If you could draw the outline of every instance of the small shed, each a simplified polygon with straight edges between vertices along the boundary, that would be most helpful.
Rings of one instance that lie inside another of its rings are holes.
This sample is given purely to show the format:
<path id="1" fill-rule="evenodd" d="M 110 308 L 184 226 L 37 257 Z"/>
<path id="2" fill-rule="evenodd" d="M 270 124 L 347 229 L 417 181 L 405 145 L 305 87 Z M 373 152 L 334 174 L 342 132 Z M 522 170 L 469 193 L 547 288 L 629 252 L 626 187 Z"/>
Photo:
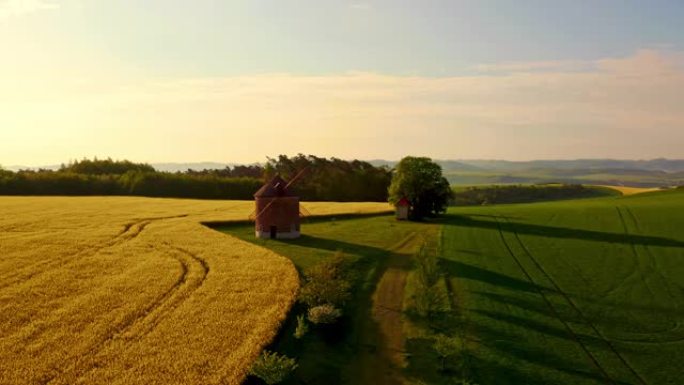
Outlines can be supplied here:
<path id="1" fill-rule="evenodd" d="M 396 212 L 396 219 L 401 220 L 407 220 L 409 216 L 410 201 L 408 199 L 404 197 L 397 202 L 395 206 Z"/>
<path id="2" fill-rule="evenodd" d="M 294 194 L 289 188 L 292 183 L 288 183 L 278 175 L 277 175 L 264 185 L 254 194 L 256 207 L 254 221 L 255 219 L 255 235 L 258 238 L 287 239 L 299 238 L 300 234 L 300 206 L 299 197 Z"/>

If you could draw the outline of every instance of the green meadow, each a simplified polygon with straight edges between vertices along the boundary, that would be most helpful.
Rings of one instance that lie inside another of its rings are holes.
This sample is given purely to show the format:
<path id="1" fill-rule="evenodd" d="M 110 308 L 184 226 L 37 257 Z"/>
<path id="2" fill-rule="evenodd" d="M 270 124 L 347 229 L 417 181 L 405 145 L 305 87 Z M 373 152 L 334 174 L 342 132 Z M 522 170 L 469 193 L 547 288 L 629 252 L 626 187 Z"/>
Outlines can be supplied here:
<path id="1" fill-rule="evenodd" d="M 608 384 L 662 385 L 683 383 L 684 342 L 684 190 L 677 190 L 622 197 L 608 197 L 556 202 L 451 208 L 444 217 L 429 223 L 397 222 L 389 215 L 352 218 L 316 219 L 302 225 L 305 237 L 290 241 L 253 240 L 253 233 L 248 225 L 234 225 L 221 230 L 272 249 L 292 259 L 301 270 L 341 250 L 351 258 L 358 279 L 353 300 L 345 310 L 345 322 L 333 331 L 315 331 L 301 341 L 291 337 L 294 324 L 291 319 L 272 348 L 298 358 L 301 364 L 290 383 L 361 383 L 363 369 L 354 357 L 380 348 L 382 337 L 368 338 L 373 331 L 372 296 L 388 266 L 399 258 L 405 258 L 408 277 L 403 296 L 404 364 L 399 369 L 405 382 L 413 384 L 453 384 L 465 380 L 479 385 Z M 413 234 L 415 239 L 439 238 L 439 264 L 447 305 L 434 322 L 416 321 L 409 306 L 413 293 L 411 253 L 397 253 L 397 246 Z M 464 353 L 444 371 L 432 342 L 438 333 L 461 339 Z"/>
<path id="2" fill-rule="evenodd" d="M 479 384 L 680 384 L 684 370 L 679 363 L 684 355 L 684 263 L 684 194 L 681 190 L 616 198 L 470 208 L 455 208 L 450 211 L 443 230 L 443 268 L 455 288 L 462 320 L 470 338 L 473 377 Z"/>

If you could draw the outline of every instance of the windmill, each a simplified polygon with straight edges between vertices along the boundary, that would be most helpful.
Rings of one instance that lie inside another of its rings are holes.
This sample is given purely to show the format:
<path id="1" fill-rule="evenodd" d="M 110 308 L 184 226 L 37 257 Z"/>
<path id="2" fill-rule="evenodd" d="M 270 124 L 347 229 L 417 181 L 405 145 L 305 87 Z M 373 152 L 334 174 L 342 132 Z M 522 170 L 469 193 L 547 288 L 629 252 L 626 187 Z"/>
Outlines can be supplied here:
<path id="1" fill-rule="evenodd" d="M 286 239 L 298 238 L 300 235 L 300 219 L 310 215 L 308 211 L 300 206 L 299 197 L 294 194 L 292 187 L 305 175 L 307 168 L 304 168 L 295 175 L 289 182 L 284 180 L 280 175 L 274 176 L 270 181 L 265 184 L 254 194 L 255 200 L 255 211 L 249 216 L 250 220 L 255 220 L 255 234 L 257 238 Z"/>

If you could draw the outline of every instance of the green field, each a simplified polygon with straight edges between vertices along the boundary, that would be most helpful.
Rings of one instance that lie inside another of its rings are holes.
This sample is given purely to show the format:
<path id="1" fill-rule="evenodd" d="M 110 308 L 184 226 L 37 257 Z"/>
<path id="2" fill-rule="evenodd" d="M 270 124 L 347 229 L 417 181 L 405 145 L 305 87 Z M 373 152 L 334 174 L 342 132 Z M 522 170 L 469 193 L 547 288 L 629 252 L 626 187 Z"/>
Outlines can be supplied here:
<path id="1" fill-rule="evenodd" d="M 564 202 L 454 209 L 450 211 L 443 233 L 444 268 L 454 286 L 473 341 L 473 370 L 475 380 L 481 384 L 592 384 L 596 383 L 657 384 L 681 384 L 684 371 L 679 364 L 684 353 L 684 284 L 684 193 L 674 191 L 628 197 Z"/>
<path id="2" fill-rule="evenodd" d="M 424 235 L 435 235 L 437 226 L 423 223 L 399 222 L 389 215 L 371 215 L 371 216 L 310 219 L 302 225 L 306 234 L 296 240 L 274 240 L 254 239 L 253 225 L 239 224 L 219 227 L 219 230 L 271 249 L 290 258 L 300 271 L 334 255 L 338 251 L 342 251 L 351 262 L 355 277 L 353 300 L 344 308 L 345 316 L 339 326 L 332 329 L 315 331 L 301 341 L 291 337 L 295 327 L 294 315 L 301 314 L 303 309 L 297 307 L 273 348 L 299 360 L 299 368 L 289 383 L 332 384 L 359 383 L 359 378 L 364 377 L 365 367 L 371 362 L 364 362 L 363 354 L 380 343 L 370 313 L 373 292 L 380 278 L 390 265 L 393 250 L 406 239 L 419 239 Z M 410 256 L 404 255 L 405 260 L 410 261 Z"/>
<path id="3" fill-rule="evenodd" d="M 537 184 L 556 183 L 579 184 L 608 185 L 621 185 L 637 187 L 663 187 L 680 185 L 684 184 L 684 172 L 668 173 L 661 171 L 629 170 L 608 170 L 559 169 L 549 168 L 547 169 L 488 170 L 453 170 L 445 169 L 444 174 L 451 184 L 456 186 L 504 184 Z"/>
<path id="4" fill-rule="evenodd" d="M 353 356 L 364 351 L 364 320 L 369 318 L 370 299 L 397 244 L 412 234 L 429 234 L 436 227 L 441 228 L 441 267 L 452 306 L 443 319 L 430 327 L 412 322 L 407 312 L 404 317 L 405 354 L 407 358 L 401 373 L 409 384 L 451 384 L 459 376 L 481 385 L 530 384 L 616 384 L 659 385 L 683 383 L 684 369 L 680 363 L 684 353 L 684 191 L 670 191 L 630 196 L 529 204 L 453 208 L 436 223 L 400 223 L 387 216 L 339 220 L 319 220 L 303 225 L 305 236 L 301 240 L 256 242 L 291 258 L 300 269 L 341 249 L 355 258 L 361 286 L 348 310 L 349 324 L 335 332 L 342 340 L 331 342 L 318 334 L 296 342 L 286 327 L 274 348 L 300 359 L 300 367 L 292 383 L 316 383 L 326 378 L 327 383 L 364 383 Z M 465 340 L 467 355 L 448 372 L 441 372 L 430 340 L 436 333 L 456 335 Z M 251 229 L 243 225 L 223 230 L 251 240 Z M 406 304 L 413 293 L 409 278 L 404 295 Z"/>

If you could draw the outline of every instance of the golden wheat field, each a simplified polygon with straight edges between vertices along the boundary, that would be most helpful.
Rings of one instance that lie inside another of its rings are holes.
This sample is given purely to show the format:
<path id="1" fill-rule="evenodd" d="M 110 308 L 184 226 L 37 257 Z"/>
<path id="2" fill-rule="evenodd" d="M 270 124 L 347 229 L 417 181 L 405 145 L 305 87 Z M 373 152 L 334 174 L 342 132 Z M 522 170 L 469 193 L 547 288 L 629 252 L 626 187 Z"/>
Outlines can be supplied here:
<path id="1" fill-rule="evenodd" d="M 598 187 L 604 187 L 613 189 L 619 191 L 622 195 L 626 196 L 644 193 L 659 191 L 663 189 L 655 187 L 633 187 L 625 186 L 605 185 L 601 185 Z"/>
<path id="2" fill-rule="evenodd" d="M 252 361 L 273 338 L 294 300 L 298 286 L 297 272 L 290 261 L 267 250 L 214 231 L 200 224 L 206 221 L 245 220 L 254 204 L 247 201 L 207 201 L 118 197 L 0 197 L 0 384 L 237 384 L 243 380 Z M 384 211 L 388 205 L 375 203 L 308 203 L 303 206 L 314 215 Z"/>

